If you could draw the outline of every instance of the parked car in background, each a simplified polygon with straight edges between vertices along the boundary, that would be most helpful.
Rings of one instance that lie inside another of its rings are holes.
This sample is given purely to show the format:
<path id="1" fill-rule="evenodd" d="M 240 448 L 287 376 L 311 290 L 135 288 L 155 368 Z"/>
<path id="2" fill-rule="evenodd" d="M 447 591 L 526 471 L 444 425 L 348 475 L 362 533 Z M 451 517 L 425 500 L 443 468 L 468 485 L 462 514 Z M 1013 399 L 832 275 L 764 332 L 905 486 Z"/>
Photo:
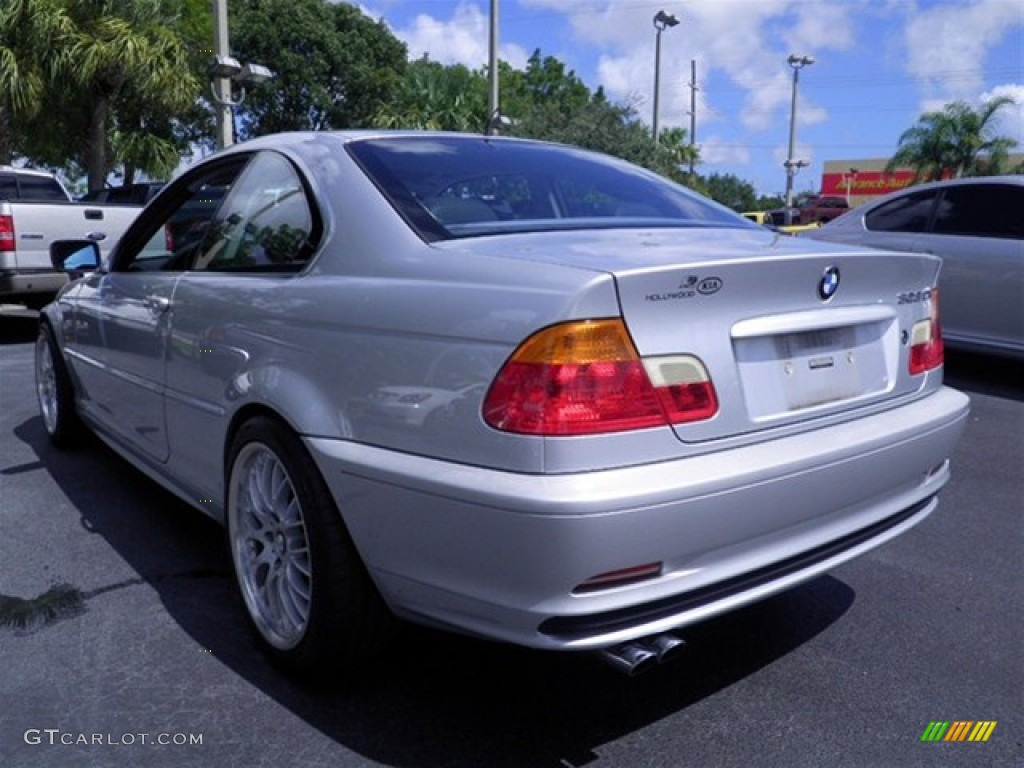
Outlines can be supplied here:
<path id="1" fill-rule="evenodd" d="M 793 235 L 820 227 L 820 223 L 816 222 L 808 224 L 785 224 L 785 214 L 783 209 L 776 211 L 766 211 L 744 212 L 740 215 L 748 220 L 777 232 Z"/>
<path id="2" fill-rule="evenodd" d="M 55 175 L 46 172 L 8 166 L 0 166 L 0 200 L 10 202 L 66 202 L 71 199 L 65 187 Z"/>
<path id="3" fill-rule="evenodd" d="M 845 198 L 837 196 L 814 196 L 802 200 L 798 205 L 798 220 L 793 223 L 802 224 L 823 224 L 831 221 L 850 210 L 849 204 Z"/>
<path id="4" fill-rule="evenodd" d="M 944 260 L 939 282 L 945 340 L 952 345 L 1024 358 L 1024 175 L 950 180 L 914 186 L 857 209 L 808 236 L 825 241 L 936 255 Z"/>
<path id="5" fill-rule="evenodd" d="M 131 184 L 105 188 L 87 193 L 81 197 L 81 201 L 86 202 L 141 205 L 145 205 L 165 186 L 166 182 L 140 182 Z"/>
<path id="6" fill-rule="evenodd" d="M 138 216 L 102 268 L 94 242 L 54 243 L 54 261 L 95 271 L 69 284 L 43 312 L 36 349 L 37 393 L 44 426 L 55 443 L 67 445 L 83 422 L 125 458 L 193 506 L 226 525 L 231 561 L 249 620 L 266 651 L 287 668 L 318 677 L 356 665 L 377 646 L 389 615 L 540 649 L 594 652 L 631 673 L 670 656 L 681 643 L 670 631 L 730 611 L 815 577 L 911 528 L 933 512 L 969 409 L 966 397 L 942 385 L 943 354 L 934 289 L 939 259 L 780 237 L 666 179 L 621 161 L 565 146 L 500 137 L 433 133 L 315 133 L 265 136 L 209 156 L 174 181 Z"/>
<path id="7" fill-rule="evenodd" d="M 749 211 L 741 213 L 741 216 L 751 221 L 756 224 L 764 226 L 769 226 L 773 225 L 772 215 L 770 211 Z"/>
<path id="8" fill-rule="evenodd" d="M 104 254 L 134 219 L 141 205 L 119 205 L 73 202 L 62 184 L 53 174 L 19 168 L 0 167 L 0 302 L 23 302 L 34 305 L 45 304 L 67 280 L 67 275 L 52 268 L 49 247 L 54 240 L 73 238 L 86 238 L 96 241 Z"/>

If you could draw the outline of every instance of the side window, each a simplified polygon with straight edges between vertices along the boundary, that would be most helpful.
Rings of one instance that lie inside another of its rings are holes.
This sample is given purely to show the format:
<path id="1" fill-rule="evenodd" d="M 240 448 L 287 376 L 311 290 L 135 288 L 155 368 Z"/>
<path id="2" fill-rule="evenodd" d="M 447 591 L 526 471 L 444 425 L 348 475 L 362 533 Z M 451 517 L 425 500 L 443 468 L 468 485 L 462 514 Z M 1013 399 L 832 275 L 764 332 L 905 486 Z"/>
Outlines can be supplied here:
<path id="1" fill-rule="evenodd" d="M 14 175 L 0 174 L 0 200 L 14 201 L 18 199 L 17 181 Z"/>
<path id="2" fill-rule="evenodd" d="M 937 195 L 936 191 L 928 191 L 908 194 L 883 204 L 866 215 L 865 224 L 868 230 L 884 232 L 904 232 L 915 233 L 924 231 L 931 213 Z"/>
<path id="3" fill-rule="evenodd" d="M 131 228 L 117 250 L 112 269 L 116 271 L 182 271 L 190 268 L 202 244 L 210 232 L 218 210 L 228 192 L 246 167 L 247 157 L 239 156 L 183 180 L 158 210 L 147 210 L 146 220 L 151 224 L 144 229 Z"/>
<path id="4" fill-rule="evenodd" d="M 191 268 L 195 270 L 222 271 L 296 271 L 302 268 L 313 254 L 315 244 L 313 238 L 314 220 L 304 187 L 296 171 L 283 156 L 265 151 L 254 158 L 227 192 L 221 205 L 204 238 Z"/>
<path id="5" fill-rule="evenodd" d="M 1011 185 L 980 184 L 951 187 L 946 189 L 938 206 L 932 231 L 937 234 L 945 234 L 1016 239 L 1024 239 L 1024 187 Z"/>
<path id="6" fill-rule="evenodd" d="M 20 191 L 21 199 L 25 201 L 42 202 L 67 202 L 68 198 L 61 186 L 55 179 L 43 176 L 23 176 L 20 181 Z"/>

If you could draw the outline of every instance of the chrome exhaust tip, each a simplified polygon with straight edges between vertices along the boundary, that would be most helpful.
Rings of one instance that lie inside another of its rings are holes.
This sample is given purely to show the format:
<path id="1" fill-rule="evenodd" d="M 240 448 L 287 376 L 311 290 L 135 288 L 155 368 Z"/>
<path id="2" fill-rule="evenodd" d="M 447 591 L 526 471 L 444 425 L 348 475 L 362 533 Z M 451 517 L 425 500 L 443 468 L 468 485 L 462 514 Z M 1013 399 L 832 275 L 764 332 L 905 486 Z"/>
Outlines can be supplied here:
<path id="1" fill-rule="evenodd" d="M 658 663 L 658 658 L 657 654 L 638 641 L 633 641 L 597 651 L 598 657 L 627 676 L 634 677 Z"/>
<path id="2" fill-rule="evenodd" d="M 677 636 L 670 633 L 663 633 L 640 641 L 650 650 L 655 654 L 659 663 L 665 663 L 679 656 L 686 645 L 685 640 Z"/>
<path id="3" fill-rule="evenodd" d="M 629 676 L 634 677 L 654 666 L 655 664 L 668 662 L 680 654 L 685 645 L 684 640 L 670 633 L 661 634 L 623 643 L 619 645 L 597 651 L 597 655 L 608 664 Z"/>

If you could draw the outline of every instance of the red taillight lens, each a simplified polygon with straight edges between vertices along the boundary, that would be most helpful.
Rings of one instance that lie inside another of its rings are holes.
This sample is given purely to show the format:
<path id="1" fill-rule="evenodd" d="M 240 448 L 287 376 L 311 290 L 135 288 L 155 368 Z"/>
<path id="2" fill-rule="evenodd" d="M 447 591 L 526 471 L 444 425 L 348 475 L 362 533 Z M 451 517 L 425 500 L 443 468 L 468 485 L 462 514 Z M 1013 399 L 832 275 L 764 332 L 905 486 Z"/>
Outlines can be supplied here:
<path id="1" fill-rule="evenodd" d="M 14 252 L 16 245 L 13 215 L 0 215 L 0 252 Z"/>
<path id="2" fill-rule="evenodd" d="M 939 295 L 937 290 L 933 290 L 931 296 L 931 313 L 928 319 L 919 321 L 913 326 L 911 334 L 911 344 L 909 364 L 909 371 L 911 375 L 918 375 L 942 366 L 944 361 L 944 348 L 939 317 Z"/>
<path id="3" fill-rule="evenodd" d="M 656 578 L 662 574 L 663 562 L 652 563 L 600 574 L 590 578 L 573 588 L 572 594 L 582 594 L 636 584 L 636 583 Z"/>
<path id="4" fill-rule="evenodd" d="M 621 318 L 567 323 L 542 330 L 523 343 L 500 371 L 485 399 L 483 410 L 485 422 L 496 429 L 525 434 L 559 436 L 580 435 L 631 430 L 708 418 L 718 409 L 713 388 L 701 364 L 693 358 L 659 358 L 640 360 Z"/>

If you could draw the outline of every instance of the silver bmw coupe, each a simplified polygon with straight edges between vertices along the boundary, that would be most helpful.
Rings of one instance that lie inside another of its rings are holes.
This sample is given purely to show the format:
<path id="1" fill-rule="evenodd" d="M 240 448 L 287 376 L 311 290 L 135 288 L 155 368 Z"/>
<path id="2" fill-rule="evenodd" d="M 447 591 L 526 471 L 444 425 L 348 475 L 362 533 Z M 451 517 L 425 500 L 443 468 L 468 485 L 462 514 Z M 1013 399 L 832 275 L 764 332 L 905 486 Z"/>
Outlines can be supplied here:
<path id="1" fill-rule="evenodd" d="M 297 674 L 349 670 L 374 648 L 392 616 L 539 649 L 597 651 L 629 672 L 648 666 L 677 646 L 671 632 L 807 581 L 906 531 L 933 512 L 969 409 L 967 397 L 942 385 L 943 353 L 936 288 L 940 261 L 928 255 L 876 251 L 780 236 L 641 168 L 575 148 L 507 138 L 411 133 L 290 133 L 246 142 L 199 162 L 151 201 L 102 265 L 93 243 L 67 240 L 53 245 L 53 263 L 74 277 L 42 314 L 35 359 L 41 419 L 54 443 L 68 446 L 85 426 L 151 478 L 226 526 L 231 558 L 247 614 L 270 655 Z"/>

